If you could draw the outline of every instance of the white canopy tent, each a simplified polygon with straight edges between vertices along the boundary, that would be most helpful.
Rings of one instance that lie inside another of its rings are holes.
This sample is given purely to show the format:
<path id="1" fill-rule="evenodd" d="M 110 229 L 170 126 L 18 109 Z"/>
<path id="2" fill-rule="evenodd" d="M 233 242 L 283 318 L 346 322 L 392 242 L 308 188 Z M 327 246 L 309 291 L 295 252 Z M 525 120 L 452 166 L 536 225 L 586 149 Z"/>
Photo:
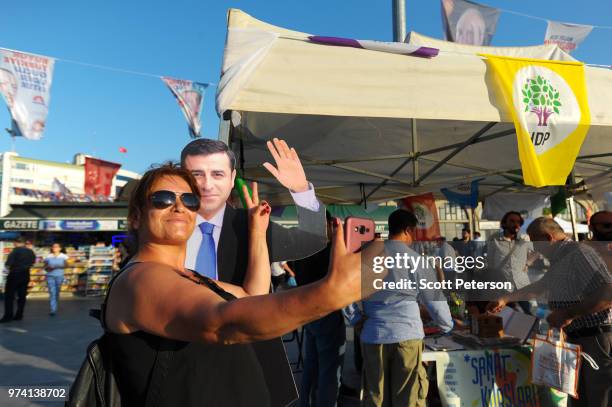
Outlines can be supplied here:
<path id="1" fill-rule="evenodd" d="M 443 46 L 444 42 L 413 34 L 411 41 L 441 49 L 439 56 L 430 59 L 345 47 L 323 45 L 310 42 L 307 34 L 276 27 L 257 20 L 238 10 L 229 10 L 228 31 L 221 78 L 217 96 L 217 111 L 231 121 L 228 142 L 237 155 L 245 178 L 258 180 L 264 184 L 263 192 L 276 203 L 287 203 L 289 198 L 260 164 L 271 159 L 264 143 L 272 137 L 283 138 L 298 151 L 310 180 L 317 187 L 317 196 L 330 203 L 378 202 L 452 186 L 477 178 L 485 178 L 480 185 L 481 197 L 502 190 L 529 189 L 515 182 L 520 165 L 511 114 L 494 96 L 486 63 L 476 52 L 548 59 L 573 59 L 553 45 L 521 48 L 477 48 L 455 44 Z M 586 77 L 592 125 L 575 166 L 575 180 L 594 177 L 612 168 L 612 108 L 612 70 L 586 67 Z"/>

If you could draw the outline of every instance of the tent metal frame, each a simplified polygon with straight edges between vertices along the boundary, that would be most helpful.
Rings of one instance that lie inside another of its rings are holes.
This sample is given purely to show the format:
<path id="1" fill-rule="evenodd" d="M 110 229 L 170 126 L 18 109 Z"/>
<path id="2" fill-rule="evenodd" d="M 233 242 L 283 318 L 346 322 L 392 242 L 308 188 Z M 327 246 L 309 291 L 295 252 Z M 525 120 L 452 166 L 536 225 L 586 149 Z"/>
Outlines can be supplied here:
<path id="1" fill-rule="evenodd" d="M 304 166 L 329 166 L 353 173 L 360 174 L 381 179 L 381 182 L 364 195 L 359 204 L 365 204 L 377 191 L 382 190 L 399 194 L 395 197 L 385 199 L 397 199 L 410 195 L 410 192 L 390 187 L 389 183 L 399 184 L 408 187 L 415 187 L 432 185 L 447 184 L 465 180 L 465 175 L 438 180 L 434 184 L 422 183 L 428 178 L 445 165 L 476 171 L 480 173 L 469 176 L 470 178 L 485 177 L 495 175 L 505 175 L 516 176 L 515 169 L 507 170 L 493 170 L 472 165 L 451 163 L 452 158 L 472 145 L 516 134 L 514 128 L 487 134 L 491 129 L 502 122 L 489 122 L 464 141 L 424 151 L 419 151 L 419 135 L 417 127 L 418 121 L 414 117 L 411 121 L 411 143 L 412 151 L 407 153 L 372 157 L 355 158 L 338 160 L 320 160 L 302 156 L 302 162 Z M 357 168 L 349 164 L 356 163 L 395 160 L 404 159 L 391 173 L 387 174 Z M 612 157 L 612 153 L 603 153 L 580 156 L 575 161 L 584 164 L 612 169 L 612 164 L 593 161 L 590 159 Z M 337 186 L 317 187 L 317 195 L 339 203 L 354 203 L 351 201 L 323 192 L 327 189 L 333 189 L 346 186 L 347 185 Z M 519 188 L 523 190 L 527 187 L 513 182 L 507 185 L 497 184 L 499 188 L 488 194 L 485 197 L 507 190 Z M 398 173 L 412 162 L 412 180 L 409 181 L 395 177 Z M 254 167 L 244 167 L 244 148 L 242 138 L 237 137 L 240 141 L 240 152 L 239 163 L 243 174 Z M 433 167 L 421 175 L 419 163 L 421 161 L 434 163 Z M 229 133 L 226 141 L 231 142 L 235 140 L 235 127 L 229 122 Z M 450 152 L 443 158 L 438 160 L 426 157 L 440 152 Z"/>

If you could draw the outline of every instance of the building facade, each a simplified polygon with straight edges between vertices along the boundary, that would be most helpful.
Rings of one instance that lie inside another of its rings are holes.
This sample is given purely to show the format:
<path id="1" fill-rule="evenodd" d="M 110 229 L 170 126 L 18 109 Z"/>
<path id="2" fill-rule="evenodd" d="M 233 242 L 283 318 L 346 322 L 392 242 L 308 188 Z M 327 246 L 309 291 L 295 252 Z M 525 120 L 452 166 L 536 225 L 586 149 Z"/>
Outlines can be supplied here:
<path id="1" fill-rule="evenodd" d="M 58 200 L 57 194 L 69 190 L 72 195 L 84 195 L 84 185 L 85 173 L 84 169 L 85 155 L 81 154 L 76 154 L 72 164 L 22 157 L 13 152 L 5 152 L 0 155 L 0 217 L 6 216 L 11 210 L 11 205 L 35 201 L 41 202 Z M 140 175 L 134 172 L 120 169 L 114 177 L 110 195 L 111 199 L 116 197 L 121 188 L 129 181 L 133 179 L 139 179 Z"/>

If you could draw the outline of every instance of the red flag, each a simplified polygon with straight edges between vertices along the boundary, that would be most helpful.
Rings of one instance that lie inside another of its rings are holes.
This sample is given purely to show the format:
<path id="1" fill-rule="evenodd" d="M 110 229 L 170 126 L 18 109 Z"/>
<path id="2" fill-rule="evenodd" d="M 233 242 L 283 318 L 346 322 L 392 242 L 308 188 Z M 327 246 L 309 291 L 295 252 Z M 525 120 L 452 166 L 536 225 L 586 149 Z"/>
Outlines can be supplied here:
<path id="1" fill-rule="evenodd" d="M 417 241 L 433 240 L 435 237 L 440 235 L 440 231 L 437 210 L 434 197 L 432 193 L 429 193 L 417 196 L 412 196 L 404 198 L 403 201 L 405 208 L 415 214 L 418 220 L 415 239 Z"/>
<path id="2" fill-rule="evenodd" d="M 119 147 L 119 152 L 122 153 L 126 153 L 129 151 L 124 147 Z"/>
<path id="3" fill-rule="evenodd" d="M 92 195 L 96 196 L 100 195 L 109 196 L 111 191 L 112 181 L 115 175 L 121 166 L 120 164 L 110 162 L 88 157 L 85 158 L 85 176 L 84 193 L 88 195 Z"/>

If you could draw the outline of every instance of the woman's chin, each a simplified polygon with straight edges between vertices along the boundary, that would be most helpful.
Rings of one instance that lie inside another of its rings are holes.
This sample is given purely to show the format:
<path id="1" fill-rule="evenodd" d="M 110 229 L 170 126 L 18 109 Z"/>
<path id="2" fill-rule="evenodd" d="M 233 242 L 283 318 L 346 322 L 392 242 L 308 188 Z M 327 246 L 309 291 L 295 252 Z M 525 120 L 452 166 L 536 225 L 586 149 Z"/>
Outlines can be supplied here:
<path id="1" fill-rule="evenodd" d="M 171 234 L 164 236 L 162 240 L 164 245 L 172 245 L 181 246 L 186 244 L 190 236 L 189 234 L 185 233 L 174 233 L 176 234 Z"/>

